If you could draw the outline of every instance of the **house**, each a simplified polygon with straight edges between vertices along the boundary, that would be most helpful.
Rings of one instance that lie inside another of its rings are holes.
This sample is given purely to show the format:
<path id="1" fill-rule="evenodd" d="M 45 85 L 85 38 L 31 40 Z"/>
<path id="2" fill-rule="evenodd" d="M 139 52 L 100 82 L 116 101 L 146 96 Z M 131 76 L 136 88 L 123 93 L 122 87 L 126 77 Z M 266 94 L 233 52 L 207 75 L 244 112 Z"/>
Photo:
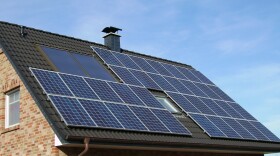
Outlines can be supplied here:
<path id="1" fill-rule="evenodd" d="M 126 50 L 120 47 L 120 37 L 116 32 L 121 29 L 110 27 L 105 28 L 105 45 L 4 22 L 0 22 L 0 83 L 1 87 L 0 110 L 0 155 L 89 155 L 98 156 L 123 155 L 146 156 L 150 155 L 167 156 L 204 156 L 208 155 L 225 156 L 243 156 L 247 155 L 260 156 L 269 153 L 280 152 L 280 140 L 202 74 L 191 66 Z"/>

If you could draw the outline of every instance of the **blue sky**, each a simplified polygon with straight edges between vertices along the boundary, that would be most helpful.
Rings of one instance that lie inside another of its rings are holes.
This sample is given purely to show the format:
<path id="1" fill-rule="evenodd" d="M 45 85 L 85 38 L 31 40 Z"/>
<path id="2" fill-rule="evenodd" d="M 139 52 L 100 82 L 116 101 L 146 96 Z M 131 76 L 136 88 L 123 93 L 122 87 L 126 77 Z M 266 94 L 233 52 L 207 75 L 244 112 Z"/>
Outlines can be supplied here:
<path id="1" fill-rule="evenodd" d="M 8 1 L 0 0 L 0 4 L 0 20 L 32 27 L 52 32 L 75 37 L 96 42 L 103 43 L 101 30 L 108 25 L 123 28 L 121 42 L 122 48 L 173 60 L 192 65 L 207 76 L 273 132 L 280 137 L 280 46 L 279 42 L 280 34 L 280 0 L 274 0 L 196 0 L 109 0 L 105 1 L 87 0 L 82 1 L 78 0 L 41 1 L 31 0 L 23 2 L 19 0 Z"/>

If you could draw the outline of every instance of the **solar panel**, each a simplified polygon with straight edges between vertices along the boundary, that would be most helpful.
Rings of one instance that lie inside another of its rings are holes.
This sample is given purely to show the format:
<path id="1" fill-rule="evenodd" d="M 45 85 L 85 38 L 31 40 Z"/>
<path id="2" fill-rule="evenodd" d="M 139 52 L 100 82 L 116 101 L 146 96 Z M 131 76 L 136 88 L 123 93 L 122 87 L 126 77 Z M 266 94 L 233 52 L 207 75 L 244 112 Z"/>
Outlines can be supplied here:
<path id="1" fill-rule="evenodd" d="M 221 118 L 230 126 L 240 135 L 245 139 L 252 140 L 256 140 L 256 139 L 251 133 L 238 123 L 235 119 L 227 118 Z"/>
<path id="2" fill-rule="evenodd" d="M 184 76 L 188 79 L 192 81 L 198 82 L 202 82 L 193 74 L 192 73 L 190 70 L 183 67 L 176 66 L 177 69 L 183 74 L 184 74 Z"/>
<path id="3" fill-rule="evenodd" d="M 88 83 L 98 96 L 101 100 L 107 101 L 118 102 L 122 102 L 122 101 L 119 97 L 112 89 L 107 83 L 108 82 L 93 79 L 85 78 L 86 82 Z"/>
<path id="4" fill-rule="evenodd" d="M 190 113 L 189 115 L 210 137 L 223 137 L 223 138 L 227 136 L 216 126 L 203 115 L 196 114 L 192 114 Z"/>
<path id="5" fill-rule="evenodd" d="M 137 76 L 137 78 L 146 88 L 160 90 L 162 89 L 148 76 L 145 72 L 134 70 L 129 70 L 136 78 Z"/>
<path id="6" fill-rule="evenodd" d="M 233 100 L 225 93 L 219 88 L 215 86 L 207 86 L 212 90 L 219 96 L 224 100 L 227 101 L 234 102 L 234 100 Z"/>
<path id="7" fill-rule="evenodd" d="M 113 88 L 113 89 L 121 98 L 124 102 L 128 104 L 139 105 L 145 106 L 145 105 L 132 91 L 127 85 L 123 84 L 116 83 L 110 82 L 107 83 Z"/>
<path id="8" fill-rule="evenodd" d="M 120 122 L 119 122 L 105 105 L 101 102 L 89 100 L 85 100 L 79 99 L 79 101 L 84 108 L 88 113 L 97 125 L 99 127 L 110 128 L 123 129 L 123 127 Z"/>
<path id="9" fill-rule="evenodd" d="M 206 114 L 215 115 L 215 114 L 208 106 L 203 103 L 203 101 L 202 101 L 198 98 L 193 96 L 185 95 L 184 96 L 185 98 L 193 104 L 191 105 L 194 105 L 198 110 L 204 114 Z"/>
<path id="10" fill-rule="evenodd" d="M 68 88 L 62 80 L 57 73 L 53 72 L 51 72 L 43 70 L 39 70 L 31 68 L 31 70 L 33 74 L 42 87 L 44 91 L 48 94 L 56 94 L 61 95 L 72 96 L 72 94 Z"/>
<path id="11" fill-rule="evenodd" d="M 151 109 L 151 110 L 166 126 L 172 133 L 181 134 L 191 135 L 191 132 L 184 127 L 171 113 L 166 110 L 155 109 Z"/>
<path id="12" fill-rule="evenodd" d="M 164 76 L 164 77 L 170 84 L 176 88 L 177 91 L 178 89 L 178 92 L 185 94 L 193 95 L 193 93 L 178 80 L 179 79 Z"/>
<path id="13" fill-rule="evenodd" d="M 226 102 L 234 109 L 246 119 L 249 120 L 257 120 L 243 108 L 238 104 L 236 103 Z"/>
<path id="14" fill-rule="evenodd" d="M 131 56 L 129 57 L 144 71 L 154 73 L 159 73 L 148 63 L 147 62 L 145 59 L 139 57 Z"/>
<path id="15" fill-rule="evenodd" d="M 137 79 L 137 78 L 133 76 L 133 75 L 128 69 L 121 67 L 113 66 L 109 66 L 122 81 L 127 84 L 135 85 L 139 86 L 143 86 Z"/>
<path id="16" fill-rule="evenodd" d="M 200 78 L 198 79 L 202 81 L 201 82 L 208 84 L 214 85 L 215 84 L 211 81 L 205 76 L 200 72 L 196 70 L 190 70 L 192 74 L 196 76 L 198 78 Z"/>
<path id="17" fill-rule="evenodd" d="M 221 116 L 227 117 L 231 117 L 227 112 L 218 105 L 211 99 L 202 98 L 198 98 L 201 100 L 211 109 L 215 112 L 216 115 Z"/>
<path id="18" fill-rule="evenodd" d="M 176 103 L 186 112 L 201 113 L 193 104 L 186 99 L 183 95 L 175 93 L 167 92 L 167 95 Z"/>
<path id="19" fill-rule="evenodd" d="M 222 108 L 230 115 L 232 116 L 230 117 L 244 119 L 238 112 L 225 102 L 224 101 L 214 100 L 218 105 Z"/>
<path id="20" fill-rule="evenodd" d="M 204 97 L 208 97 L 201 89 L 196 86 L 193 82 L 184 80 L 180 80 L 180 81 L 183 85 L 194 93 L 194 95 Z"/>
<path id="21" fill-rule="evenodd" d="M 177 78 L 183 79 L 187 79 L 175 66 L 165 63 L 161 63 L 164 67 L 166 69 L 173 75 Z"/>
<path id="22" fill-rule="evenodd" d="M 205 84 L 198 83 L 194 83 L 202 92 L 203 90 L 203 94 L 204 93 L 209 97 L 215 99 L 221 99 L 218 95 Z"/>
<path id="23" fill-rule="evenodd" d="M 254 121 L 250 121 L 251 124 L 256 128 L 264 135 L 272 141 L 276 142 L 280 142 L 280 139 L 276 136 L 262 124 L 260 122 Z"/>
<path id="24" fill-rule="evenodd" d="M 250 123 L 249 121 L 243 120 L 235 120 L 237 121 L 245 128 L 253 135 L 254 135 L 254 138 L 255 136 L 258 140 L 269 141 L 269 139 L 264 135 L 255 127 L 251 124 Z"/>
<path id="25" fill-rule="evenodd" d="M 169 82 L 163 78 L 163 76 L 155 74 L 149 73 L 147 73 L 150 78 L 154 80 L 154 82 L 156 82 L 158 86 L 159 86 L 163 89 L 162 90 L 177 92 L 179 92 L 170 84 L 169 83 Z"/>
<path id="26" fill-rule="evenodd" d="M 214 124 L 229 138 L 243 139 L 242 138 L 234 129 L 233 129 L 223 120 L 219 117 L 211 116 L 205 116 Z"/>
<path id="27" fill-rule="evenodd" d="M 171 76 L 173 77 L 173 75 L 161 65 L 161 63 L 154 61 L 146 59 L 146 60 L 156 71 L 162 75 Z"/>
<path id="28" fill-rule="evenodd" d="M 119 104 L 107 103 L 105 101 L 105 104 L 118 120 L 126 129 L 142 131 L 148 131 L 148 130 L 138 118 L 138 117 L 134 115 L 134 113 L 130 110 L 128 106 Z"/>
<path id="29" fill-rule="evenodd" d="M 119 66 L 123 66 L 121 62 L 113 55 L 111 51 L 95 47 L 91 47 L 104 62 L 108 64 Z"/>
<path id="30" fill-rule="evenodd" d="M 159 108 L 164 108 L 152 94 L 145 88 L 138 87 L 134 86 L 129 86 L 132 91 L 133 89 L 133 91 L 137 96 L 141 98 L 141 99 L 146 105 L 146 106 L 150 107 Z"/>
<path id="31" fill-rule="evenodd" d="M 150 111 L 150 109 L 142 107 L 129 106 L 130 108 L 136 115 L 145 125 L 150 131 L 160 132 L 169 133 L 171 133 L 170 132 L 162 122 Z"/>
<path id="32" fill-rule="evenodd" d="M 58 112 L 63 119 L 63 120 L 66 124 L 67 125 L 73 126 L 92 127 L 96 127 L 96 125 L 91 118 L 76 99 L 72 98 L 57 96 L 50 95 L 49 97 Z"/>
<path id="33" fill-rule="evenodd" d="M 75 76 L 71 75 L 63 74 L 59 74 L 60 76 L 67 85 L 72 92 L 76 97 L 88 98 L 93 99 L 98 99 L 97 95 L 95 94 L 89 86 L 84 80 L 82 77 Z"/>
<path id="34" fill-rule="evenodd" d="M 140 68 L 138 66 L 128 55 L 119 53 L 117 52 L 112 52 L 113 54 L 125 67 L 133 69 L 140 70 Z"/>

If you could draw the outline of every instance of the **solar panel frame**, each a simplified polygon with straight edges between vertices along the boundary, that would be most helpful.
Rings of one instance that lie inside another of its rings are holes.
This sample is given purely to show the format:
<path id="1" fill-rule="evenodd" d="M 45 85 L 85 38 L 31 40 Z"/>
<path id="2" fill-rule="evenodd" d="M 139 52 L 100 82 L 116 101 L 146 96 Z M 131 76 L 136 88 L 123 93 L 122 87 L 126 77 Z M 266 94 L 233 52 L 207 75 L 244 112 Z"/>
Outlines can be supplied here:
<path id="1" fill-rule="evenodd" d="M 199 99 L 203 101 L 213 112 L 216 112 L 214 113 L 218 116 L 231 117 L 228 113 L 215 102 L 211 99 L 205 98 L 203 98 L 199 97 Z"/>
<path id="2" fill-rule="evenodd" d="M 147 73 L 148 76 L 153 80 L 154 80 L 159 87 L 163 89 L 162 90 L 177 92 L 178 92 L 163 76 L 151 73 Z"/>
<path id="3" fill-rule="evenodd" d="M 213 99 L 221 99 L 221 100 L 223 99 L 219 96 L 205 84 L 199 83 L 194 83 L 195 85 L 196 86 L 204 93 L 209 97 Z"/>
<path id="4" fill-rule="evenodd" d="M 203 114 L 214 115 L 216 115 L 214 111 L 210 108 L 202 101 L 197 97 L 188 95 L 184 95 L 185 98 L 191 103 Z"/>
<path id="5" fill-rule="evenodd" d="M 125 67 L 138 70 L 141 70 L 139 66 L 127 55 L 122 53 L 114 52 L 111 53 L 125 66 Z"/>
<path id="6" fill-rule="evenodd" d="M 177 89 L 176 90 L 180 93 L 192 95 L 193 95 L 195 94 L 178 80 L 178 79 L 170 77 L 164 76 L 163 77 L 173 86 L 175 86 L 173 87 Z"/>
<path id="7" fill-rule="evenodd" d="M 232 118 L 244 119 L 243 116 L 242 116 L 234 109 L 230 106 L 227 102 L 218 100 L 214 100 L 214 102 L 215 102 L 223 109 L 230 115 L 231 115 Z"/>
<path id="8" fill-rule="evenodd" d="M 188 80 L 196 82 L 203 82 L 195 76 L 190 70 L 191 69 L 189 69 L 182 67 L 176 66 L 177 69 L 183 74 L 184 74 L 184 75 Z"/>
<path id="9" fill-rule="evenodd" d="M 142 70 L 147 72 L 154 73 L 158 74 L 158 73 L 147 61 L 143 58 L 134 56 L 130 56 L 130 57 Z"/>
<path id="10" fill-rule="evenodd" d="M 156 71 L 162 75 L 174 77 L 174 75 L 170 73 L 167 69 L 164 68 L 164 66 L 162 66 L 160 62 L 148 59 L 145 60 L 156 70 Z"/>
<path id="11" fill-rule="evenodd" d="M 162 66 L 166 69 L 173 75 L 174 75 L 174 77 L 182 79 L 185 79 L 190 80 L 188 78 L 183 75 L 185 74 L 183 74 L 173 65 L 165 63 L 161 63 Z"/>
<path id="12" fill-rule="evenodd" d="M 149 77 L 145 72 L 136 70 L 129 69 L 130 72 L 136 77 L 137 77 L 138 80 L 147 88 L 158 90 L 162 90 L 161 89 L 154 80 Z"/>
<path id="13" fill-rule="evenodd" d="M 206 97 L 208 98 L 207 94 L 204 93 L 200 88 L 195 85 L 196 84 L 190 81 L 184 80 L 180 80 L 180 81 L 187 89 L 188 87 L 188 91 L 189 89 L 194 95 L 202 97 Z"/>

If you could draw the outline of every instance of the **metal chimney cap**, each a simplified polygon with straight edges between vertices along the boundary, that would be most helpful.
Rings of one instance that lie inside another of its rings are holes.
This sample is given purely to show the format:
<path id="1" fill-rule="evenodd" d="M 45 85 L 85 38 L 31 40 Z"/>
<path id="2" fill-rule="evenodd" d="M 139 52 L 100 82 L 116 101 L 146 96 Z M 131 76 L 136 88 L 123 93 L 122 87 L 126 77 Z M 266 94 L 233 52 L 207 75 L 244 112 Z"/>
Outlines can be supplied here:
<path id="1" fill-rule="evenodd" d="M 102 32 L 107 33 L 116 33 L 118 31 L 122 31 L 122 29 L 110 26 L 111 27 L 105 27 L 102 31 Z"/>

